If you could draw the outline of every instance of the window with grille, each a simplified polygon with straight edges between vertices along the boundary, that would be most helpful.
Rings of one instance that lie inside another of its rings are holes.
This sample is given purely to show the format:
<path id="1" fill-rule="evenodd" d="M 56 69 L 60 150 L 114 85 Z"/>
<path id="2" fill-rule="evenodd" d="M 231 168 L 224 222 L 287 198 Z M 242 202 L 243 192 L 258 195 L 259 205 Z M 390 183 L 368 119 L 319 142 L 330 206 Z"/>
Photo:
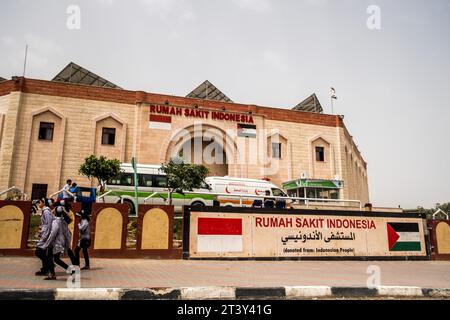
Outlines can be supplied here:
<path id="1" fill-rule="evenodd" d="M 40 122 L 38 139 L 41 140 L 46 140 L 50 141 L 53 140 L 54 124 L 55 123 L 44 122 Z"/>
<path id="2" fill-rule="evenodd" d="M 47 191 L 48 185 L 46 184 L 34 184 L 33 182 L 32 187 L 32 193 L 31 198 L 32 200 L 41 199 L 47 197 Z"/>
<path id="3" fill-rule="evenodd" d="M 325 161 L 324 156 L 324 147 L 318 147 L 314 148 L 316 149 L 316 161 L 320 161 L 321 162 Z"/>
<path id="4" fill-rule="evenodd" d="M 272 143 L 272 157 L 275 158 L 281 158 L 281 143 Z"/>
<path id="5" fill-rule="evenodd" d="M 105 145 L 114 145 L 115 143 L 116 128 L 102 128 L 102 144 Z"/>

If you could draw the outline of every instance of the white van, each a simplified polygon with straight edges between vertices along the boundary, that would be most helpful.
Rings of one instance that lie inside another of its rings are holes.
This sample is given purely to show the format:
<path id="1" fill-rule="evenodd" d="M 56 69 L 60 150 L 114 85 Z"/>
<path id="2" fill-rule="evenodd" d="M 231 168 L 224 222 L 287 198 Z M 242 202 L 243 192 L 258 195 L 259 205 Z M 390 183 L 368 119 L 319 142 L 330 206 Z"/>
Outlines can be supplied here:
<path id="1" fill-rule="evenodd" d="M 247 207 L 251 207 L 255 199 L 256 200 L 263 200 L 266 194 L 266 191 L 269 191 L 271 196 L 287 197 L 286 193 L 277 186 L 269 181 L 264 180 L 241 178 L 237 178 L 225 176 L 226 177 L 207 177 L 205 180 L 211 189 L 211 193 L 230 194 L 230 197 L 224 196 L 217 196 L 217 200 L 219 201 L 221 206 L 240 206 L 241 200 L 237 197 L 231 197 L 231 195 L 242 195 L 261 196 L 261 198 L 253 197 L 242 197 L 242 206 Z"/>
<path id="2" fill-rule="evenodd" d="M 147 204 L 155 204 L 160 205 L 167 204 L 166 199 L 168 198 L 167 179 L 166 174 L 160 170 L 161 165 L 149 165 L 137 164 L 138 195 L 138 200 L 139 204 L 144 204 L 145 199 L 149 198 L 145 202 Z M 129 213 L 135 215 L 134 200 L 134 171 L 131 164 L 124 162 L 121 166 L 122 173 L 118 177 L 107 182 L 106 191 L 112 191 L 103 197 L 106 203 L 118 203 L 122 202 L 127 204 L 130 208 Z M 195 189 L 194 192 L 202 192 L 198 194 L 194 193 L 187 193 L 183 195 L 176 193 L 172 193 L 172 203 L 175 207 L 175 211 L 181 211 L 182 205 L 205 206 L 213 206 L 214 195 L 202 194 L 211 192 L 206 184 L 200 189 Z M 147 198 L 151 195 L 153 197 Z"/>

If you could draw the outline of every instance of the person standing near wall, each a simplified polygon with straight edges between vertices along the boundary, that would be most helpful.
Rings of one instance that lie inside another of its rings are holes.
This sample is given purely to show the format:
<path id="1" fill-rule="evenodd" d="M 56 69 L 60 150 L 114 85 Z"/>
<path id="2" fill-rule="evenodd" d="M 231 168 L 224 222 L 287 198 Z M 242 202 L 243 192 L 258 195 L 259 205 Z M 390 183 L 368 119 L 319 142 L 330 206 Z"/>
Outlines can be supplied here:
<path id="1" fill-rule="evenodd" d="M 35 252 L 35 255 L 42 261 L 42 266 L 40 270 L 35 273 L 35 275 L 40 276 L 47 275 L 48 271 L 49 271 L 47 266 L 46 259 L 46 253 L 45 249 L 41 248 L 46 242 L 51 232 L 52 224 L 54 217 L 50 208 L 50 204 L 48 199 L 42 198 L 44 199 L 39 199 L 37 205 L 42 211 L 41 217 L 39 238 Z"/>
<path id="2" fill-rule="evenodd" d="M 68 179 L 63 187 L 62 195 L 62 199 L 66 200 L 67 201 L 72 201 L 73 199 L 73 197 L 70 191 L 71 186 L 72 184 L 72 180 L 70 179 Z"/>
<path id="3" fill-rule="evenodd" d="M 83 210 L 79 213 L 76 214 L 81 217 L 81 222 L 80 220 L 79 227 L 80 235 L 78 244 L 75 250 L 76 263 L 79 267 L 80 263 L 80 251 L 82 248 L 85 262 L 85 266 L 80 270 L 89 270 L 90 266 L 88 250 L 91 244 L 91 239 L 89 221 L 90 221 L 89 214 Z"/>

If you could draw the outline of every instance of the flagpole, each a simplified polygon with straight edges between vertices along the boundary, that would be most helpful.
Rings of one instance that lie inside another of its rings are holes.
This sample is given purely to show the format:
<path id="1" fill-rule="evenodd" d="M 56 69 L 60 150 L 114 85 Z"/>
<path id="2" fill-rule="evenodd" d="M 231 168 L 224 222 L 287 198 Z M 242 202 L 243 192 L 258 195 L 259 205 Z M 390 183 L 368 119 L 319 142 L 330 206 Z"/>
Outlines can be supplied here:
<path id="1" fill-rule="evenodd" d="M 333 97 L 332 94 L 330 98 L 331 102 L 332 115 L 334 115 L 333 101 Z"/>
<path id="2" fill-rule="evenodd" d="M 330 96 L 331 103 L 332 115 L 334 115 L 334 106 L 333 99 L 337 99 L 337 98 L 335 94 L 335 90 L 332 86 L 330 89 L 331 89 Z"/>
<path id="3" fill-rule="evenodd" d="M 25 77 L 26 69 L 27 60 L 28 44 L 26 44 L 25 52 L 24 61 L 23 72 L 22 77 Z"/>

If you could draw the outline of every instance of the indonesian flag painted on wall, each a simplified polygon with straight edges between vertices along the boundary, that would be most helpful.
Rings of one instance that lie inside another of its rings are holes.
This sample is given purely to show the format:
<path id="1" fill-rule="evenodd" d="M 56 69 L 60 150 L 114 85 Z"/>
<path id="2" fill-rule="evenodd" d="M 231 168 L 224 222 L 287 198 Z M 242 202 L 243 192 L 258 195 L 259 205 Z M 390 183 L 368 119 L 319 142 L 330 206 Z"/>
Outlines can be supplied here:
<path id="1" fill-rule="evenodd" d="M 158 115 L 150 114 L 149 123 L 149 128 L 152 129 L 166 130 L 170 130 L 172 129 L 171 124 L 171 118 L 170 116 Z"/>
<path id="2" fill-rule="evenodd" d="M 421 245 L 420 238 L 419 227 L 418 223 L 402 223 L 387 223 L 387 231 L 389 247 L 389 251 L 421 251 Z"/>
<path id="3" fill-rule="evenodd" d="M 197 247 L 197 252 L 242 252 L 243 248 L 242 223 L 242 219 L 236 218 L 212 218 L 198 217 L 198 224 Z"/>

